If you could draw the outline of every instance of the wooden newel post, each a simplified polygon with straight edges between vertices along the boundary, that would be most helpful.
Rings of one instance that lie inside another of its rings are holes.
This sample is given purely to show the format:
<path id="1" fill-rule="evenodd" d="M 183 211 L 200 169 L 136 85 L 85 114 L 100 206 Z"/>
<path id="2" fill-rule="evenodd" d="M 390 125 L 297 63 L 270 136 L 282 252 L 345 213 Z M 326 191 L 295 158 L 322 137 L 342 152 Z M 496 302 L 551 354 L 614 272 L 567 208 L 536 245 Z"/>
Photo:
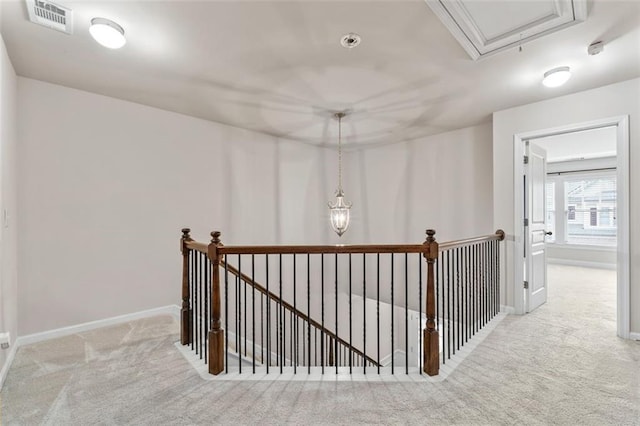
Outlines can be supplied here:
<path id="1" fill-rule="evenodd" d="M 222 245 L 220 241 L 221 232 L 216 231 L 211 233 L 212 240 L 208 247 L 208 256 L 211 262 L 212 273 L 211 288 L 211 309 L 210 330 L 208 335 L 209 345 L 209 358 L 208 362 L 210 374 L 216 375 L 220 373 L 224 370 L 224 332 L 221 326 L 221 305 L 220 282 L 220 270 L 221 256 L 218 250 Z"/>
<path id="2" fill-rule="evenodd" d="M 427 261 L 426 307 L 425 310 L 427 318 L 426 327 L 423 332 L 423 369 L 426 374 L 430 376 L 438 375 L 439 371 L 439 334 L 436 328 L 435 305 L 435 262 L 438 257 L 438 244 L 434 237 L 435 231 L 430 229 L 426 231 L 427 238 L 424 244 L 426 249 L 424 254 Z"/>
<path id="3" fill-rule="evenodd" d="M 192 340 L 192 333 L 193 327 L 192 312 L 190 304 L 189 271 L 189 250 L 186 244 L 187 242 L 192 241 L 189 228 L 182 228 L 181 247 L 181 251 L 183 258 L 182 281 L 182 294 L 181 323 L 181 344 L 184 345 L 190 344 Z"/>

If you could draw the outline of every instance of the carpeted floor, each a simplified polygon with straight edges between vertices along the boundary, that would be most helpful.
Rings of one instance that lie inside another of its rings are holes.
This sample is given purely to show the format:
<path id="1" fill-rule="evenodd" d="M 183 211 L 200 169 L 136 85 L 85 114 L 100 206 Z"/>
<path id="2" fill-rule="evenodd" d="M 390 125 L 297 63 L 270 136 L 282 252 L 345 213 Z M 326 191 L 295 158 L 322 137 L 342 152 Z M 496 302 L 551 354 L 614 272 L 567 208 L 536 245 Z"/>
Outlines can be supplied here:
<path id="1" fill-rule="evenodd" d="M 533 313 L 523 316 L 509 316 L 443 381 L 438 383 L 384 382 L 377 383 L 289 381 L 203 381 L 173 345 L 178 338 L 178 324 L 171 316 L 157 317 L 40 343 L 20 348 L 1 394 L 0 424 L 5 425 L 103 425 L 290 424 L 459 424 L 463 425 L 538 424 L 578 425 L 640 425 L 640 342 L 626 341 L 615 337 L 615 271 L 609 271 L 550 265 L 549 301 Z"/>

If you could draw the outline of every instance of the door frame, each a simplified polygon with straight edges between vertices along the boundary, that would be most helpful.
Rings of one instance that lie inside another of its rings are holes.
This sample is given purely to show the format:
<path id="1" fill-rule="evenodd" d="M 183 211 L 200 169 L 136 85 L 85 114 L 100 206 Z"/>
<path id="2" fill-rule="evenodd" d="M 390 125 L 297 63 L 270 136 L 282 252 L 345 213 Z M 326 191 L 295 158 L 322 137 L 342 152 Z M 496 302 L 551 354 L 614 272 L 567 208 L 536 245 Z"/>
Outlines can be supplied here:
<path id="1" fill-rule="evenodd" d="M 523 178 L 524 172 L 523 158 L 524 154 L 524 142 L 545 137 L 612 126 L 616 127 L 617 148 L 616 159 L 618 227 L 617 244 L 617 335 L 626 339 L 630 339 L 630 275 L 629 224 L 630 215 L 629 198 L 629 115 L 624 115 L 551 128 L 514 134 L 514 235 L 515 257 L 513 267 L 513 279 L 514 309 L 516 314 L 525 314 L 525 290 L 523 285 L 524 265 L 523 259 L 519 255 L 524 253 L 524 216 L 523 212 L 524 198 Z"/>

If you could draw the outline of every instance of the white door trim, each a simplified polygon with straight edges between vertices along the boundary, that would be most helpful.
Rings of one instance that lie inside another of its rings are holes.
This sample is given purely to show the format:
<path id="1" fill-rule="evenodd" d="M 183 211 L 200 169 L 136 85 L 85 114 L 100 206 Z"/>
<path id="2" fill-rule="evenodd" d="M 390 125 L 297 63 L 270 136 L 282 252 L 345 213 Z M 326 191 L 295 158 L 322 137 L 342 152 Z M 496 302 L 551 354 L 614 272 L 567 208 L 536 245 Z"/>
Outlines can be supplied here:
<path id="1" fill-rule="evenodd" d="M 618 224 L 617 247 L 617 335 L 626 339 L 630 339 L 630 292 L 629 211 L 629 116 L 625 115 L 547 129 L 519 133 L 514 135 L 514 247 L 515 252 L 512 281 L 514 286 L 514 309 L 516 314 L 525 314 L 523 279 L 523 259 L 524 247 L 523 222 L 524 218 L 523 213 L 524 193 L 523 182 L 524 166 L 523 161 L 524 151 L 523 142 L 527 140 L 611 126 L 615 126 L 617 130 L 617 153 L 616 160 L 617 182 Z"/>

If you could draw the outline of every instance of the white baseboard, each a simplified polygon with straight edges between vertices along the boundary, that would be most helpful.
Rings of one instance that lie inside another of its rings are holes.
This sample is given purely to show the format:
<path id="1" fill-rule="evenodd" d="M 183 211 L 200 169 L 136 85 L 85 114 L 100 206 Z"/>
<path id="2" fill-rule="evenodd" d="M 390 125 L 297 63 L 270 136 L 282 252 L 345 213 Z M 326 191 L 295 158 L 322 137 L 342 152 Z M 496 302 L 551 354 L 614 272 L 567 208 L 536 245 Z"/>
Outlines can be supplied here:
<path id="1" fill-rule="evenodd" d="M 380 362 L 381 366 L 387 366 L 391 364 L 392 357 L 392 353 L 380 359 Z M 394 355 L 394 359 L 404 359 L 405 355 L 405 351 L 399 350 L 401 349 L 396 349 L 393 354 Z"/>
<path id="2" fill-rule="evenodd" d="M 631 332 L 629 335 L 629 338 L 632 340 L 640 341 L 640 333 Z"/>
<path id="3" fill-rule="evenodd" d="M 503 313 L 512 315 L 515 314 L 515 308 L 511 306 L 504 305 L 500 305 L 500 312 Z"/>
<path id="4" fill-rule="evenodd" d="M 172 315 L 178 318 L 180 309 L 176 304 L 166 306 L 113 317 L 84 323 L 37 333 L 21 336 L 16 339 L 16 346 L 22 346 L 61 337 L 108 326 L 115 325 L 149 317 L 166 314 Z"/>
<path id="5" fill-rule="evenodd" d="M 0 390 L 2 389 L 5 380 L 8 374 L 9 369 L 11 366 L 17 351 L 18 346 L 17 341 L 12 345 L 4 364 L 0 372 Z"/>
<path id="6" fill-rule="evenodd" d="M 551 264 L 557 264 L 559 265 L 574 266 L 592 268 L 601 269 L 614 270 L 618 269 L 616 263 L 608 263 L 585 261 L 576 260 L 553 258 L 548 258 L 547 262 Z"/>

